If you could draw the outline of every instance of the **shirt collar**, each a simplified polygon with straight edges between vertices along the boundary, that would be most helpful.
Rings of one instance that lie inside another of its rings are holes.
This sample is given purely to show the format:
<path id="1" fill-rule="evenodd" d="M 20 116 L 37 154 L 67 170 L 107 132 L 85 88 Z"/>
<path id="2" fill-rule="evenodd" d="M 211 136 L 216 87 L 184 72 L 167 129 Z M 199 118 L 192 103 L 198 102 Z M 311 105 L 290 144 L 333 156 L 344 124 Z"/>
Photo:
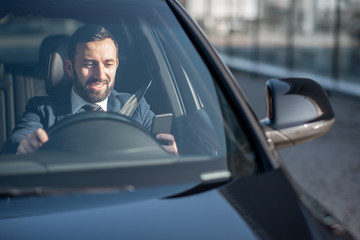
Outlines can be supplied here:
<path id="1" fill-rule="evenodd" d="M 80 108 L 86 104 L 88 104 L 89 103 L 82 98 L 75 92 L 73 88 L 72 87 L 71 94 L 71 100 L 72 114 L 76 113 Z M 108 96 L 106 99 L 100 102 L 94 103 L 100 106 L 104 111 L 107 111 Z"/>

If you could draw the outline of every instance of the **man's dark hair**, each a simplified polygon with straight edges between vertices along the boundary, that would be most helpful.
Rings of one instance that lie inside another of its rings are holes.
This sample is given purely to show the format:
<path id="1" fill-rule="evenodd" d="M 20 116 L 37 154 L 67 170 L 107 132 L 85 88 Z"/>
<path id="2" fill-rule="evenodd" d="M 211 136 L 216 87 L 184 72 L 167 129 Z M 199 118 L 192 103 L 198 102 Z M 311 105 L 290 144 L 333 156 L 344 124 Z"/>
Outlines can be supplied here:
<path id="1" fill-rule="evenodd" d="M 74 62 L 75 53 L 76 49 L 76 45 L 79 43 L 86 43 L 96 41 L 100 41 L 104 40 L 108 38 L 112 39 L 114 43 L 116 48 L 116 53 L 118 57 L 118 46 L 117 42 L 113 36 L 108 30 L 101 26 L 97 25 L 85 25 L 87 26 L 80 27 L 71 37 L 68 48 L 68 56 L 71 61 Z"/>

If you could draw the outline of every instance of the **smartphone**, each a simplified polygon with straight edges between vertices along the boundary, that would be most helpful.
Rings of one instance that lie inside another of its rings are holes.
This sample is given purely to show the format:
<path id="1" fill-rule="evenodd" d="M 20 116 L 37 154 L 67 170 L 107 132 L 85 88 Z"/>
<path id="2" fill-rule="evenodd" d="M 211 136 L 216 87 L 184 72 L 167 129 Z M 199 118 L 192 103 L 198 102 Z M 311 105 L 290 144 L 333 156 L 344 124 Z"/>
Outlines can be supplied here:
<path id="1" fill-rule="evenodd" d="M 151 132 L 154 136 L 158 134 L 159 133 L 171 133 L 172 124 L 173 120 L 173 114 L 171 113 L 166 113 L 168 114 L 164 114 L 156 115 L 154 116 L 152 124 L 152 128 Z"/>

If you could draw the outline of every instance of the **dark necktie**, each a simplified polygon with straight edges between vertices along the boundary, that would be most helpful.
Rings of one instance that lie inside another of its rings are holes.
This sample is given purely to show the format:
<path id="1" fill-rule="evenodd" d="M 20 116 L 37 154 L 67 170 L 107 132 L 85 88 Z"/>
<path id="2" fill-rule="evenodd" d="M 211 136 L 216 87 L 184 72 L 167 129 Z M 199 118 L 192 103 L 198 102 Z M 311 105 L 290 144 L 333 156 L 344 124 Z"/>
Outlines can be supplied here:
<path id="1" fill-rule="evenodd" d="M 99 105 L 95 104 L 87 104 L 83 106 L 82 105 L 82 109 L 84 109 L 84 111 L 103 111 L 103 110 Z"/>

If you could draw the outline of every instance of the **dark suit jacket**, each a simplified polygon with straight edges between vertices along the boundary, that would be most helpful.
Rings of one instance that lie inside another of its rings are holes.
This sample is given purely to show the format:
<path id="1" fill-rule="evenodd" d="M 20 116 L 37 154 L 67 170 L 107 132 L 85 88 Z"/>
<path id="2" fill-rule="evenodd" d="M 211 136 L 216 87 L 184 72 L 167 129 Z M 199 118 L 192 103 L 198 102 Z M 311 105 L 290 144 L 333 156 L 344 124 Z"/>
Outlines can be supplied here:
<path id="1" fill-rule="evenodd" d="M 28 102 L 24 113 L 14 129 L 11 135 L 3 145 L 3 153 L 15 153 L 20 142 L 27 134 L 31 133 L 40 128 L 47 130 L 56 123 L 68 116 L 72 115 L 71 110 L 70 91 L 66 91 L 66 94 L 59 96 L 53 96 L 33 97 Z M 150 107 L 143 98 L 139 105 L 131 118 L 136 122 L 142 125 L 146 130 L 150 131 L 154 114 L 150 109 Z M 119 93 L 113 90 L 109 96 L 108 101 L 108 112 L 119 112 L 121 108 L 131 95 L 127 93 Z"/>

